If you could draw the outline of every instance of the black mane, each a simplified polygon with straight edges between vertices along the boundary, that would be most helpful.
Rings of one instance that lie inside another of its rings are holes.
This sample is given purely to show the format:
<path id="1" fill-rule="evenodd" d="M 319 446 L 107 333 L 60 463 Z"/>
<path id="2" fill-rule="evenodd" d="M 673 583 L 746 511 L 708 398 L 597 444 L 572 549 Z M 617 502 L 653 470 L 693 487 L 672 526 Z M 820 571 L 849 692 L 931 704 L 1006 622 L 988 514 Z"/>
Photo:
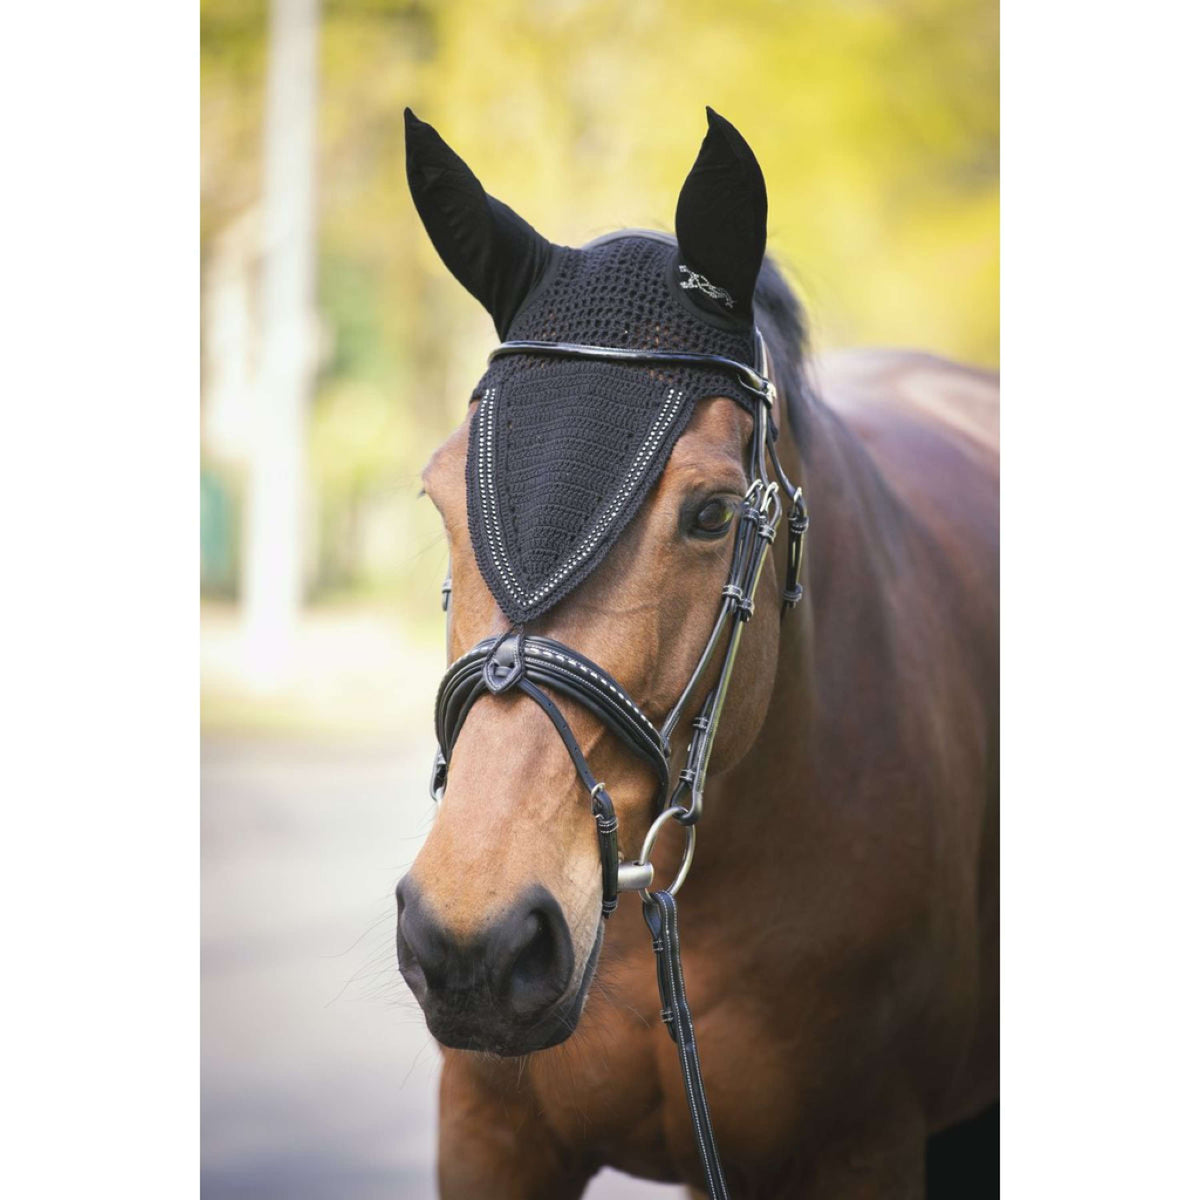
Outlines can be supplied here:
<path id="1" fill-rule="evenodd" d="M 798 298 L 772 257 L 768 255 L 764 260 L 755 289 L 755 311 L 758 325 L 771 353 L 774 381 L 788 408 L 788 417 L 793 436 L 802 446 L 807 422 L 807 408 L 814 393 L 806 370 L 809 354 L 809 334 L 807 317 Z"/>

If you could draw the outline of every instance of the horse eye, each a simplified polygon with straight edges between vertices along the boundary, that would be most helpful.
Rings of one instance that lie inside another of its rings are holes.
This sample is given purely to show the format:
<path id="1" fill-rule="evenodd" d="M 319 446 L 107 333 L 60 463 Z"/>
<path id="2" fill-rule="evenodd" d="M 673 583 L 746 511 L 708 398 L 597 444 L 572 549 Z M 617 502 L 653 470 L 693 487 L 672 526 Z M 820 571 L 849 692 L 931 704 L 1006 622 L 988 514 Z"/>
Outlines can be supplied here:
<path id="1" fill-rule="evenodd" d="M 715 497 L 705 502 L 693 519 L 691 532 L 696 535 L 706 537 L 717 537 L 727 533 L 735 515 L 735 506 L 727 497 Z"/>

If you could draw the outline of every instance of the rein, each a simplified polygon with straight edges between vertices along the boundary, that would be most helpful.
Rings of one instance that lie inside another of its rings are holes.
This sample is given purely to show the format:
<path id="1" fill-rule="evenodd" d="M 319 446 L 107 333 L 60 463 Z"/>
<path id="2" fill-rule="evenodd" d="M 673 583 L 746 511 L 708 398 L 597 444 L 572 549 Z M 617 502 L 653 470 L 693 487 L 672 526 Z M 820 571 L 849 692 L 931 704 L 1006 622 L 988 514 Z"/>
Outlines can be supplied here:
<path id="1" fill-rule="evenodd" d="M 765 560 L 783 515 L 782 491 L 788 498 L 788 555 L 782 608 L 785 613 L 798 603 L 804 591 L 799 580 L 808 515 L 802 489 L 789 481 L 779 460 L 773 407 L 777 392 L 768 375 L 764 339 L 755 331 L 756 367 L 720 355 L 630 349 L 552 342 L 511 341 L 496 347 L 489 359 L 514 354 L 666 366 L 701 366 L 730 373 L 755 396 L 749 486 L 740 504 L 730 568 L 714 628 L 684 690 L 659 729 L 655 727 L 616 679 L 598 665 L 559 642 L 514 628 L 500 637 L 485 639 L 449 666 L 439 688 L 435 708 L 438 746 L 430 793 L 439 802 L 444 791 L 451 753 L 471 707 L 482 695 L 518 690 L 538 704 L 557 730 L 590 797 L 597 830 L 601 868 L 603 919 L 611 916 L 623 891 L 639 891 L 655 951 L 663 1020 L 677 1045 L 698 1151 L 712 1200 L 729 1200 L 703 1086 L 692 1020 L 684 989 L 675 898 L 690 870 L 711 754 L 745 623 L 753 616 L 755 596 Z M 620 862 L 615 809 L 603 782 L 596 780 L 564 715 L 546 689 L 582 704 L 630 750 L 653 768 L 658 778 L 657 812 L 636 860 Z M 729 629 L 718 677 L 694 718 L 685 763 L 672 789 L 670 779 L 671 739 Z M 650 856 L 661 829 L 672 819 L 686 828 L 684 856 L 673 882 L 664 890 L 650 891 L 655 875 Z M 450 579 L 443 586 L 443 608 L 449 608 Z"/>

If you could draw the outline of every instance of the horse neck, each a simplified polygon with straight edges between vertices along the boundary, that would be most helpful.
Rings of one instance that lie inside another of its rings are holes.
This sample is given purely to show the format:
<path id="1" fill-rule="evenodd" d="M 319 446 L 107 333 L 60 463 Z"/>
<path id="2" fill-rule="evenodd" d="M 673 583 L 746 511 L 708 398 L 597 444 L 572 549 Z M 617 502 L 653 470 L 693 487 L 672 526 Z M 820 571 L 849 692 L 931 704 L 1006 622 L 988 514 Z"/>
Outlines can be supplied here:
<path id="1" fill-rule="evenodd" d="M 771 704 L 754 748 L 731 773 L 723 789 L 739 796 L 754 796 L 754 803 L 713 804 L 711 825 L 727 826 L 717 838 L 730 850 L 736 842 L 758 847 L 784 813 L 820 790 L 816 781 L 829 737 L 819 735 L 818 720 L 831 721 L 848 686 L 847 671 L 869 654 L 877 664 L 891 660 L 890 580 L 899 569 L 894 548 L 904 539 L 907 518 L 858 438 L 833 411 L 814 395 L 793 397 L 780 414 L 780 453 L 786 473 L 803 487 L 811 520 L 802 572 L 805 594 L 798 606 L 784 614 Z M 886 690 L 853 701 L 860 710 L 885 702 Z M 782 587 L 785 537 L 781 528 L 775 571 Z M 774 606 L 763 602 L 759 612 L 766 618 Z"/>
<path id="2" fill-rule="evenodd" d="M 806 550 L 806 604 L 827 621 L 836 618 L 835 600 L 852 600 L 858 609 L 874 601 L 878 607 L 886 605 L 885 590 L 889 579 L 901 569 L 896 551 L 903 545 L 910 530 L 909 516 L 883 478 L 861 440 L 829 406 L 811 393 L 789 406 L 784 455 L 798 472 L 805 493 L 813 526 Z"/>

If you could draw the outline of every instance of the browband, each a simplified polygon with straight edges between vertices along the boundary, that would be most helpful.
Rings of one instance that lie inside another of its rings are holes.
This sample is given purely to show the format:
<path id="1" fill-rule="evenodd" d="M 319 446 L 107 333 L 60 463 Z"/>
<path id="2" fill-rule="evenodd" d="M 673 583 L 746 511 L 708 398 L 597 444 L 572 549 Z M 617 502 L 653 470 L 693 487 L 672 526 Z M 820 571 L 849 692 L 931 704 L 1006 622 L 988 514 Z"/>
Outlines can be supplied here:
<path id="1" fill-rule="evenodd" d="M 489 363 L 498 357 L 517 354 L 528 354 L 640 364 L 653 363 L 676 366 L 698 367 L 728 371 L 769 407 L 773 405 L 776 394 L 774 384 L 761 372 L 740 361 L 720 355 L 675 351 L 637 349 L 568 343 L 518 340 L 505 342 L 495 348 L 489 356 Z M 760 361 L 762 357 L 761 335 L 756 333 L 756 344 Z"/>

